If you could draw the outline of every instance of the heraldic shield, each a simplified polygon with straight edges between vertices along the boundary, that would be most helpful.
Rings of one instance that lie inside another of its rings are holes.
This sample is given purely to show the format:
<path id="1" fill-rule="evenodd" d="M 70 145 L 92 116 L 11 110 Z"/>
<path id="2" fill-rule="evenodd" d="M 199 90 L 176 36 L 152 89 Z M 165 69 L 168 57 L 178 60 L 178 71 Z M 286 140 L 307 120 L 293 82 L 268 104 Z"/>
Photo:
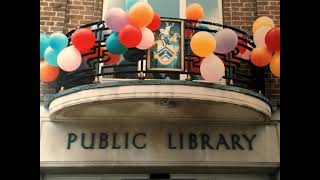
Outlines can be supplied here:
<path id="1" fill-rule="evenodd" d="M 155 40 L 154 44 L 148 51 L 148 70 L 155 71 L 184 71 L 184 34 L 183 36 L 184 26 L 183 21 L 180 20 L 162 19 L 161 20 L 160 28 L 155 32 Z"/>

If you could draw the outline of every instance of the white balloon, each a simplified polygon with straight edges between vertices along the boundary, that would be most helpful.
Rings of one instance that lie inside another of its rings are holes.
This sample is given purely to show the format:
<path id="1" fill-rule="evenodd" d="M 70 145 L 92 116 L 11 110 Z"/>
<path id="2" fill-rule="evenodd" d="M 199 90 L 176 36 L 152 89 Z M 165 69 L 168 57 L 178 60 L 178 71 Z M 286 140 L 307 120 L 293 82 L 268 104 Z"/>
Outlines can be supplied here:
<path id="1" fill-rule="evenodd" d="M 153 32 L 149 29 L 144 27 L 145 28 L 140 28 L 142 33 L 142 39 L 140 43 L 136 46 L 139 49 L 144 50 L 148 49 L 152 47 L 154 43 L 154 36 Z"/>
<path id="2" fill-rule="evenodd" d="M 203 59 L 200 66 L 200 71 L 202 76 L 206 81 L 213 82 L 213 83 L 216 82 L 220 81 L 221 79 L 225 74 L 225 66 L 223 62 L 220 58 L 213 54 L 210 54 L 210 55 Z"/>
<path id="3" fill-rule="evenodd" d="M 82 62 L 82 58 L 81 54 L 77 48 L 76 48 L 72 45 L 62 50 L 59 54 L 57 60 L 59 67 L 63 70 L 69 72 L 77 70 L 80 66 Z"/>
<path id="4" fill-rule="evenodd" d="M 265 41 L 265 37 L 267 33 L 271 28 L 269 27 L 264 26 L 260 28 L 254 33 L 253 38 L 254 42 L 256 45 L 256 47 L 266 47 Z"/>
<path id="5" fill-rule="evenodd" d="M 230 29 L 222 29 L 218 31 L 215 36 L 216 42 L 216 47 L 215 52 L 218 53 L 225 54 L 235 49 L 238 43 L 238 38 L 237 33 Z"/>

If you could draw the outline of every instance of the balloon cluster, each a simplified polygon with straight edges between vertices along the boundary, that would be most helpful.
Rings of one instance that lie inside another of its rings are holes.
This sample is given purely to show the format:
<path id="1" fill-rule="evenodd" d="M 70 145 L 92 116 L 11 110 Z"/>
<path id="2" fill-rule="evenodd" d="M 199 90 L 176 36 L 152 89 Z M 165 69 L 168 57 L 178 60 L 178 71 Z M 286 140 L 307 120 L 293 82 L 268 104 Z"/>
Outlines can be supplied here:
<path id="1" fill-rule="evenodd" d="M 82 57 L 81 53 L 89 50 L 94 47 L 96 38 L 93 32 L 89 29 L 83 28 L 78 28 L 73 34 L 71 38 L 71 43 L 69 44 L 73 44 L 68 47 L 69 41 L 66 35 L 62 33 L 58 32 L 54 33 L 49 36 L 43 33 L 40 33 L 40 57 L 43 57 L 45 61 L 40 63 L 40 80 L 46 82 L 50 82 L 55 80 L 59 76 L 60 69 L 67 72 L 71 72 L 78 69 L 82 63 Z"/>
<path id="2" fill-rule="evenodd" d="M 101 58 L 104 63 L 110 65 L 119 62 L 122 54 L 127 51 L 128 48 L 137 48 L 143 50 L 149 49 L 154 44 L 154 35 L 152 31 L 156 31 L 160 26 L 160 16 L 154 12 L 153 8 L 147 3 L 142 2 L 142 0 L 128 0 L 126 4 L 126 12 L 120 8 L 113 8 L 108 11 L 105 20 L 106 25 L 112 30 L 112 32 L 105 41 L 106 47 L 102 46 L 101 49 L 100 54 L 90 54 L 90 52 L 95 45 L 96 38 L 91 29 L 83 28 L 77 29 L 72 35 L 70 45 L 67 36 L 60 32 L 54 33 L 49 36 L 43 33 L 40 33 L 40 57 L 45 59 L 40 65 L 40 80 L 46 82 L 54 81 L 59 76 L 60 69 L 67 72 L 71 72 L 77 70 L 82 63 L 82 58 L 88 59 L 95 57 L 101 57 L 103 52 L 108 55 Z"/>
<path id="3" fill-rule="evenodd" d="M 226 54 L 237 48 L 239 49 L 239 54 L 242 58 L 247 59 L 251 58 L 253 64 L 259 67 L 264 67 L 270 64 L 270 68 L 273 75 L 280 78 L 280 28 L 275 27 L 274 22 L 269 17 L 260 17 L 253 23 L 254 42 L 256 45 L 252 52 L 241 46 L 249 46 L 248 43 L 238 38 L 237 33 L 230 29 L 226 28 L 218 31 L 215 36 L 205 31 L 209 27 L 203 26 L 197 26 L 203 30 L 195 33 L 196 34 L 188 34 L 191 38 L 190 45 L 192 52 L 203 59 L 200 65 L 200 73 L 205 80 L 211 82 L 217 82 L 222 78 L 225 73 L 225 67 L 223 62 L 213 53 Z M 194 2 L 187 7 L 186 16 L 189 19 L 198 21 L 204 17 L 204 12 L 202 6 Z"/>
<path id="4" fill-rule="evenodd" d="M 106 40 L 99 53 L 107 53 L 107 57 L 100 54 L 89 54 L 96 43 L 96 38 L 91 29 L 83 28 L 79 28 L 72 34 L 70 42 L 65 34 L 59 32 L 54 33 L 49 36 L 44 33 L 40 33 L 40 57 L 45 59 L 40 65 L 40 80 L 46 82 L 54 81 L 59 75 L 60 69 L 67 72 L 71 72 L 76 70 L 82 65 L 82 58 L 104 57 L 101 60 L 106 64 L 113 64 L 118 63 L 121 57 L 128 49 L 135 48 L 142 50 L 147 50 L 153 46 L 155 38 L 153 32 L 160 28 L 160 17 L 153 9 L 150 5 L 142 0 L 128 0 L 125 7 L 126 11 L 120 8 L 111 8 L 107 13 L 105 17 L 105 23 L 111 31 L 111 33 Z M 189 32 L 188 37 L 191 38 L 190 45 L 192 52 L 201 58 L 200 67 L 200 72 L 203 78 L 210 82 L 218 82 L 225 74 L 225 66 L 222 60 L 213 53 L 226 54 L 232 51 L 238 46 L 242 57 L 250 56 L 252 63 L 259 67 L 264 67 L 269 64 L 272 74 L 280 78 L 280 28 L 275 27 L 274 22 L 268 17 L 263 16 L 257 19 L 253 24 L 254 42 L 257 45 L 249 55 L 249 51 L 238 44 L 247 45 L 247 43 L 239 40 L 237 34 L 233 30 L 225 28 L 218 31 L 214 37 L 210 32 L 203 31 L 199 31 L 194 34 Z M 200 4 L 194 3 L 188 6 L 186 10 L 186 18 L 197 21 L 204 18 L 204 11 Z M 197 26 L 204 31 L 209 28 L 205 26 Z"/>
<path id="5" fill-rule="evenodd" d="M 268 17 L 264 16 L 262 16 L 255 20 L 252 31 L 253 31 L 253 39 L 256 46 L 257 47 L 253 49 L 251 56 L 251 62 L 255 65 L 259 67 L 264 67 L 268 65 L 269 65 L 272 74 L 275 76 L 280 78 L 280 29 L 279 27 L 275 27 L 275 25 L 272 19 Z"/>
<path id="6" fill-rule="evenodd" d="M 203 59 L 200 65 L 200 72 L 203 78 L 207 81 L 212 82 L 216 82 L 220 81 L 225 74 L 225 66 L 222 60 L 217 56 L 213 53 L 226 54 L 228 53 L 237 47 L 238 41 L 238 36 L 233 30 L 229 29 L 220 29 L 214 37 L 211 33 L 204 31 L 196 32 L 198 33 L 193 34 L 191 38 L 190 45 L 192 52 L 196 55 L 203 58 Z M 204 17 L 204 13 L 203 9 L 200 4 L 192 3 L 187 7 L 186 16 L 188 19 L 195 20 L 199 20 Z M 197 26 L 205 31 L 208 27 L 204 26 Z"/>
<path id="7" fill-rule="evenodd" d="M 109 52 L 118 55 L 124 54 L 129 48 L 137 48 L 141 50 L 145 50 L 150 48 L 153 46 L 155 38 L 153 32 L 160 28 L 160 16 L 154 12 L 153 8 L 147 3 L 140 0 L 128 0 L 125 5 L 127 12 L 120 8 L 111 8 L 107 13 L 105 17 L 105 22 L 108 27 L 112 30 L 112 32 L 106 41 L 106 45 Z"/>

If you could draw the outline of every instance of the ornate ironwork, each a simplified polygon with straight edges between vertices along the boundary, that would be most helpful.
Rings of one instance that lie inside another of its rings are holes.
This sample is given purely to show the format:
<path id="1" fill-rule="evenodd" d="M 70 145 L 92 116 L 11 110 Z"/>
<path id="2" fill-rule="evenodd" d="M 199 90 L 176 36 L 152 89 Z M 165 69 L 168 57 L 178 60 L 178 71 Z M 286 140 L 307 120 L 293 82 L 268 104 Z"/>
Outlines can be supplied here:
<path id="1" fill-rule="evenodd" d="M 185 19 L 178 19 L 184 21 L 184 30 L 186 35 L 184 35 L 185 49 L 185 64 L 184 71 L 182 72 L 163 71 L 157 72 L 151 71 L 145 68 L 137 68 L 140 67 L 144 67 L 146 61 L 140 61 L 138 60 L 146 59 L 147 51 L 139 50 L 134 48 L 128 50 L 124 55 L 126 62 L 115 65 L 109 65 L 103 64 L 110 60 L 106 50 L 102 49 L 105 45 L 105 41 L 112 31 L 105 25 L 104 21 L 95 22 L 79 27 L 82 28 L 91 28 L 96 37 L 96 44 L 87 54 L 83 54 L 83 57 L 90 55 L 90 56 L 80 68 L 74 72 L 69 73 L 65 72 L 61 72 L 56 82 L 57 88 L 64 87 L 64 89 L 85 84 L 94 83 L 97 78 L 102 76 L 113 75 L 113 78 L 145 79 L 146 78 L 155 79 L 169 77 L 172 79 L 179 79 L 180 74 L 186 74 L 187 76 L 186 80 L 191 80 L 202 79 L 199 71 L 195 72 L 191 67 L 200 68 L 200 58 L 192 53 L 190 46 L 190 41 L 191 39 L 188 33 L 195 33 L 199 31 L 205 31 L 213 33 L 217 32 L 219 28 L 228 28 L 234 30 L 238 35 L 239 40 L 246 42 L 251 46 L 240 44 L 240 42 L 238 45 L 250 51 L 256 46 L 253 42 L 252 35 L 233 27 L 216 23 L 203 21 L 196 21 Z M 226 70 L 224 78 L 227 85 L 241 87 L 255 91 L 264 93 L 264 69 L 254 66 L 249 59 L 244 59 L 238 56 L 239 54 L 238 46 L 235 50 L 227 54 L 217 54 L 225 63 Z M 66 34 L 70 43 L 70 39 L 75 29 Z M 209 26 L 208 29 L 204 28 L 201 28 L 201 25 L 205 25 Z M 173 18 L 165 18 L 168 19 L 175 19 Z"/>

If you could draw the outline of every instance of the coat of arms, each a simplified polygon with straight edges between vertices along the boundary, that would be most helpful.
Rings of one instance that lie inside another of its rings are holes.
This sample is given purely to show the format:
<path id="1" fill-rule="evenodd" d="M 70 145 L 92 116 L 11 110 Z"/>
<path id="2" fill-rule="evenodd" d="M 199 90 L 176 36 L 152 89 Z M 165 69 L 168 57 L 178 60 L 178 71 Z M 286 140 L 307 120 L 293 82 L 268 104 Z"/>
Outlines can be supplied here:
<path id="1" fill-rule="evenodd" d="M 175 21 L 171 20 L 163 21 L 162 19 L 161 25 L 158 31 L 156 31 L 155 37 L 155 41 L 154 46 L 150 49 L 149 54 L 148 61 L 149 59 L 148 67 L 152 70 L 162 70 L 177 71 L 177 70 L 181 71 L 183 68 L 183 60 L 184 62 L 183 55 L 183 37 L 182 33 L 183 29 L 183 25 L 181 21 Z"/>

